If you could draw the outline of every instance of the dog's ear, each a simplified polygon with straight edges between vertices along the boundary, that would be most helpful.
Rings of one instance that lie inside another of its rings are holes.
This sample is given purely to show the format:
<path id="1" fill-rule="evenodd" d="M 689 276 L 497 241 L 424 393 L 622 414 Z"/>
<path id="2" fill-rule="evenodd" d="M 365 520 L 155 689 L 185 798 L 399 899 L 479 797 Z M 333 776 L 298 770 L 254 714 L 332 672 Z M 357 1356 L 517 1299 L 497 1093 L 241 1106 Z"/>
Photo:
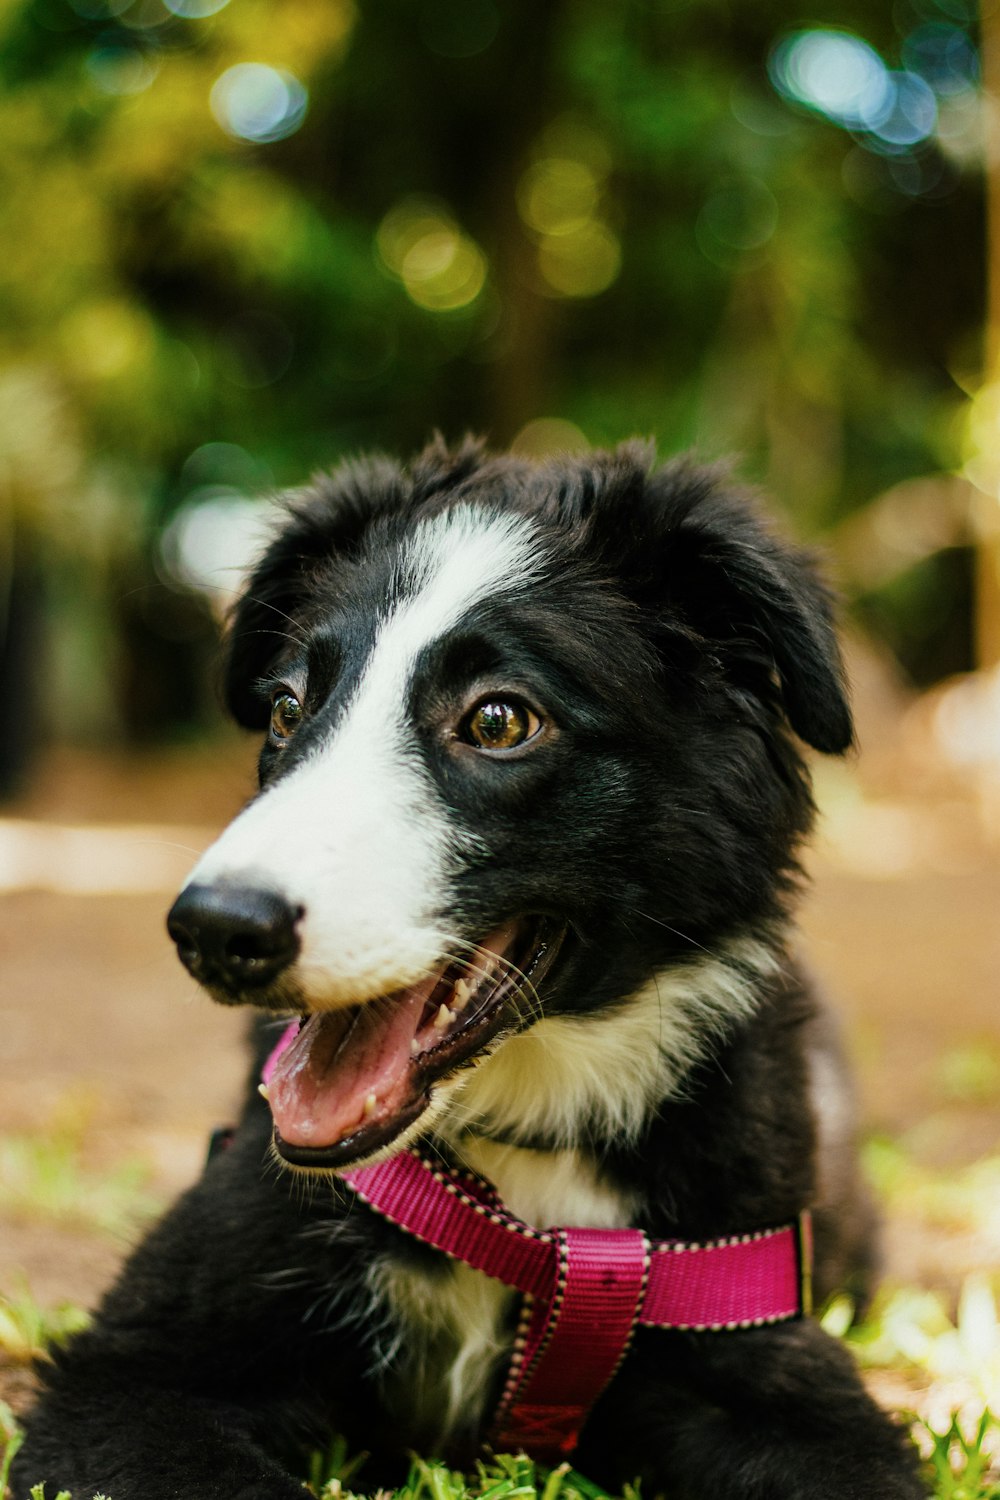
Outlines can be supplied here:
<path id="1" fill-rule="evenodd" d="M 801 740 L 830 755 L 845 752 L 853 742 L 853 727 L 840 652 L 834 629 L 832 597 L 809 553 L 778 538 L 763 521 L 751 501 L 733 488 L 723 471 L 679 461 L 649 474 L 639 508 L 646 513 L 639 527 L 647 557 L 657 559 L 653 567 L 639 563 L 647 589 L 658 597 L 647 602 L 679 612 L 685 626 L 718 647 L 721 661 L 777 683 L 785 716 Z M 635 488 L 630 509 L 635 515 Z"/>

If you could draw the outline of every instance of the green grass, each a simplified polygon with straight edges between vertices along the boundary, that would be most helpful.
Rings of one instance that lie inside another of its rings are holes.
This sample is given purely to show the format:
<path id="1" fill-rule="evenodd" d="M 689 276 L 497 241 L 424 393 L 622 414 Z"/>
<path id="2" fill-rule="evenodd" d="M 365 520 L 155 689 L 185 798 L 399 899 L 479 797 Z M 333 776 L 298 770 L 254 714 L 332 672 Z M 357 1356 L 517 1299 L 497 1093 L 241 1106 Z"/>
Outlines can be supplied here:
<path id="1" fill-rule="evenodd" d="M 854 1325 L 854 1306 L 849 1296 L 836 1296 L 825 1308 L 819 1321 L 830 1334 L 847 1339 L 863 1368 L 913 1373 L 961 1388 L 970 1399 L 988 1407 L 1000 1403 L 1000 1317 L 994 1280 L 982 1273 L 967 1275 L 961 1289 L 954 1318 L 950 1315 L 948 1299 L 942 1292 L 912 1287 L 882 1288 L 865 1322 Z"/>
<path id="2" fill-rule="evenodd" d="M 12 1219 L 117 1235 L 128 1235 L 157 1211 L 159 1206 L 147 1189 L 149 1171 L 144 1163 L 129 1159 L 110 1168 L 95 1169 L 88 1164 L 83 1147 L 83 1127 L 70 1123 L 54 1134 L 0 1136 L 0 1213 Z"/>
<path id="3" fill-rule="evenodd" d="M 1000 1483 L 995 1476 L 996 1444 L 989 1441 L 1000 1436 L 1000 1425 L 987 1409 L 974 1426 L 964 1428 L 953 1415 L 950 1425 L 940 1432 L 918 1418 L 914 1425 L 917 1437 L 922 1436 L 929 1451 L 925 1464 L 925 1470 L 936 1500 L 996 1500 L 1000 1495 Z"/>
<path id="4" fill-rule="evenodd" d="M 53 1344 L 61 1343 L 72 1334 L 86 1326 L 90 1316 L 83 1309 L 69 1302 L 61 1303 L 54 1308 L 43 1308 L 32 1295 L 26 1282 L 22 1280 L 13 1296 L 0 1293 L 0 1353 L 10 1364 L 28 1364 Z"/>
<path id="5" fill-rule="evenodd" d="M 450 1469 L 443 1463 L 414 1457 L 405 1483 L 395 1492 L 377 1492 L 375 1500 L 602 1500 L 608 1493 L 565 1464 L 551 1470 L 520 1455 L 502 1454 L 487 1462 L 479 1462 L 471 1476 Z M 956 1416 L 940 1430 L 915 1417 L 913 1421 L 914 1435 L 922 1448 L 924 1473 L 935 1500 L 1000 1500 L 1000 1483 L 995 1466 L 1000 1439 L 1000 1424 L 987 1409 L 974 1424 L 961 1423 Z M 365 1500 L 351 1488 L 351 1481 L 366 1455 L 348 1458 L 346 1444 L 338 1438 L 327 1454 L 314 1454 L 306 1491 L 321 1500 Z M 12 1412 L 0 1401 L 0 1497 L 3 1493 L 8 1470 L 22 1438 Z M 72 1500 L 66 1490 L 47 1498 L 43 1483 L 31 1489 L 32 1500 Z M 625 1486 L 622 1500 L 641 1500 L 636 1486 Z"/>
<path id="6" fill-rule="evenodd" d="M 952 1171 L 926 1167 L 901 1141 L 875 1136 L 863 1148 L 864 1168 L 887 1217 L 917 1220 L 934 1229 L 965 1236 L 995 1240 L 1000 1234 L 1000 1154 L 988 1155 Z"/>
<path id="7" fill-rule="evenodd" d="M 565 1463 L 553 1469 L 537 1464 L 523 1455 L 501 1454 L 489 1461 L 480 1461 L 471 1475 L 450 1469 L 441 1462 L 414 1457 L 405 1483 L 394 1492 L 376 1492 L 380 1500 L 600 1500 L 608 1494 Z M 327 1454 L 314 1454 L 307 1491 L 323 1500 L 366 1500 L 350 1488 L 351 1481 L 367 1455 L 361 1454 L 349 1459 L 346 1443 L 338 1437 Z M 637 1486 L 625 1486 L 622 1500 L 640 1500 Z"/>

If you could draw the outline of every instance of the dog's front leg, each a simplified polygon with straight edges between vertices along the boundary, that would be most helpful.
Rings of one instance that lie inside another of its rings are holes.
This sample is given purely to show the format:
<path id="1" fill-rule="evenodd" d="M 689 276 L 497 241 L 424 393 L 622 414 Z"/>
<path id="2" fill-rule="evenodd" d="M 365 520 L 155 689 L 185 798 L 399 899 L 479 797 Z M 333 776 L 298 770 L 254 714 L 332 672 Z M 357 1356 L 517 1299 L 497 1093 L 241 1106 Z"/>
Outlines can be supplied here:
<path id="1" fill-rule="evenodd" d="M 303 1488 L 265 1449 L 268 1409 L 255 1414 L 235 1406 L 199 1402 L 188 1395 L 130 1381 L 127 1362 L 118 1382 L 106 1368 L 93 1371 L 93 1380 L 57 1382 L 38 1408 L 25 1445 L 15 1461 L 12 1482 L 14 1500 L 28 1500 L 32 1485 L 47 1482 L 47 1495 L 67 1489 L 82 1500 L 98 1493 L 110 1500 L 254 1500 L 302 1500 Z"/>
<path id="2" fill-rule="evenodd" d="M 246 1123 L 229 1151 L 219 1156 L 135 1253 L 87 1329 L 41 1370 L 44 1393 L 27 1423 L 27 1437 L 12 1470 L 14 1500 L 26 1500 L 31 1486 L 46 1481 L 49 1494 L 66 1487 L 80 1500 L 99 1491 L 115 1500 L 302 1500 L 302 1490 L 282 1460 L 328 1440 L 332 1422 L 347 1428 L 346 1411 L 360 1404 L 370 1411 L 376 1400 L 360 1401 L 373 1355 L 363 1331 L 343 1332 L 343 1307 L 365 1307 L 368 1248 L 360 1215 L 344 1215 L 327 1183 L 311 1195 L 287 1175 L 276 1176 L 265 1156 L 271 1128 L 261 1105 L 257 1119 Z"/>
<path id="3" fill-rule="evenodd" d="M 927 1493 L 918 1476 L 914 1450 L 905 1434 L 875 1404 L 864 1389 L 850 1354 L 809 1320 L 775 1327 L 696 1335 L 642 1330 L 621 1371 L 595 1408 L 572 1462 L 613 1488 L 640 1477 L 644 1493 L 667 1493 L 674 1500 L 895 1500 L 923 1500 Z"/>

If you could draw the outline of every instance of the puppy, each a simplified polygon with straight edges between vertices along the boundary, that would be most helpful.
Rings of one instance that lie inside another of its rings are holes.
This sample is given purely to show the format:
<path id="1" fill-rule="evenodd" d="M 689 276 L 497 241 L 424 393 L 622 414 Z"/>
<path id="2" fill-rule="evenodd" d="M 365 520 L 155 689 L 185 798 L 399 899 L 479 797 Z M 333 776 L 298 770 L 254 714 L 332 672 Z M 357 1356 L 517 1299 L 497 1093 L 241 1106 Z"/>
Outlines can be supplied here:
<path id="1" fill-rule="evenodd" d="M 801 742 L 832 755 L 851 746 L 852 727 L 827 594 L 807 556 L 778 540 L 722 474 L 680 461 L 655 469 L 645 446 L 544 463 L 489 455 L 471 441 L 451 452 L 437 442 L 405 468 L 383 458 L 347 465 L 295 496 L 233 615 L 224 685 L 237 721 L 263 733 L 259 794 L 197 864 L 168 921 L 182 961 L 218 1002 L 258 1007 L 254 1072 L 236 1136 L 134 1255 L 87 1330 L 56 1355 L 13 1471 L 17 1499 L 37 1480 L 119 1500 L 297 1500 L 304 1453 L 338 1433 L 373 1455 L 365 1482 L 390 1482 L 407 1450 L 436 1451 L 465 1463 L 485 1440 L 520 1440 L 508 1404 L 536 1300 L 370 1204 L 372 1173 L 408 1162 L 481 1217 L 534 1245 L 611 1244 L 632 1255 L 637 1299 L 676 1242 L 756 1245 L 813 1209 L 816 1297 L 851 1279 L 864 1297 L 871 1266 L 871 1217 L 852 1163 L 844 1074 L 830 1024 L 790 945 L 798 850 L 814 816 Z M 908 1500 L 923 1494 L 907 1438 L 867 1397 L 849 1355 L 810 1319 L 754 1309 L 728 1326 L 676 1317 L 672 1327 L 633 1325 L 560 1443 L 577 1468 L 613 1489 L 634 1478 L 673 1497 Z M 553 1375 L 557 1387 L 592 1361 L 586 1339 Z"/>

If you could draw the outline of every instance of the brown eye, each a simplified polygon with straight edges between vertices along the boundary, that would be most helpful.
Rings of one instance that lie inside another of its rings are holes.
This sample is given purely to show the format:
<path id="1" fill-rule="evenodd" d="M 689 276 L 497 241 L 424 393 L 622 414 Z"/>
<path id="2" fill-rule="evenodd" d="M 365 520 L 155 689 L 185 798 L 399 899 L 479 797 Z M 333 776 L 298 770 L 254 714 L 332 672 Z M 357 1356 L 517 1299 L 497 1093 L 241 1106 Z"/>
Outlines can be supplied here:
<path id="1" fill-rule="evenodd" d="M 302 718 L 302 706 L 290 692 L 284 691 L 275 696 L 272 705 L 270 732 L 272 740 L 277 743 L 282 743 L 288 740 L 296 730 Z"/>
<path id="2" fill-rule="evenodd" d="M 541 728 L 539 718 L 524 705 L 497 700 L 487 700 L 476 706 L 464 722 L 463 737 L 477 748 L 485 750 L 511 750 L 531 739 Z"/>

